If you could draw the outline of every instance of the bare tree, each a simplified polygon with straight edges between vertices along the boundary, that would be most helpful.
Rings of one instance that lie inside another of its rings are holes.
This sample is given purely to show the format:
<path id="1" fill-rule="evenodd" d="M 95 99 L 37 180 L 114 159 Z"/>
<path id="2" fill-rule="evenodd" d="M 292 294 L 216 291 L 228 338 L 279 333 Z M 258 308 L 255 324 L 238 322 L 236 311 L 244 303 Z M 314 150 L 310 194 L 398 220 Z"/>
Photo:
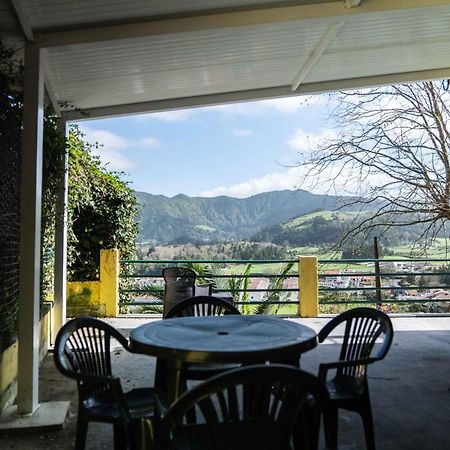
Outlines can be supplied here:
<path id="1" fill-rule="evenodd" d="M 376 229 L 380 234 L 391 228 L 419 224 L 422 231 L 420 242 L 426 245 L 433 241 L 437 234 L 445 229 L 445 224 L 450 218 L 450 110 L 450 93 L 443 82 L 422 82 L 424 83 L 375 88 L 362 91 L 336 94 L 332 96 L 333 108 L 330 117 L 336 125 L 335 137 L 324 142 L 307 155 L 303 155 L 300 164 L 308 168 L 306 179 L 310 182 L 311 177 L 322 184 L 325 173 L 335 191 L 342 191 L 343 186 L 354 195 L 353 199 L 345 201 L 344 207 L 359 205 L 365 211 L 342 237 L 340 244 L 347 242 L 357 235 L 366 235 Z"/>

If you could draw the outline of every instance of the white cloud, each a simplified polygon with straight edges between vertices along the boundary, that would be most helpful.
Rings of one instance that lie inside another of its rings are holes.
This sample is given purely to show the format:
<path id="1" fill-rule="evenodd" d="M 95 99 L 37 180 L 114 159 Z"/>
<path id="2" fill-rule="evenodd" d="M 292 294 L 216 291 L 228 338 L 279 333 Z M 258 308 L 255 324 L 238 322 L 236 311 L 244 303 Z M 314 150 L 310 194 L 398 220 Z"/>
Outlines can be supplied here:
<path id="1" fill-rule="evenodd" d="M 312 95 L 310 96 L 301 96 L 272 99 L 263 101 L 265 107 L 272 108 L 284 113 L 294 113 L 303 108 L 313 106 L 321 106 L 326 104 L 327 100 L 327 95 Z"/>
<path id="2" fill-rule="evenodd" d="M 210 107 L 230 115 L 245 115 L 258 116 L 266 114 L 269 111 L 274 110 L 286 114 L 292 114 L 306 107 L 325 105 L 329 98 L 325 95 L 312 95 L 310 96 L 299 96 L 279 98 L 248 102 L 243 102 L 220 105 Z"/>
<path id="3" fill-rule="evenodd" d="M 308 153 L 315 150 L 323 143 L 327 141 L 335 139 L 337 136 L 335 130 L 329 129 L 322 130 L 318 133 L 308 133 L 301 129 L 297 129 L 291 137 L 287 141 L 288 144 L 299 152 L 302 153 Z"/>
<path id="4" fill-rule="evenodd" d="M 233 135 L 238 136 L 249 136 L 253 134 L 250 130 L 244 129 L 235 129 L 232 131 Z"/>
<path id="5" fill-rule="evenodd" d="M 150 137 L 144 137 L 146 138 L 142 138 L 136 141 L 135 142 L 145 147 L 157 147 L 161 144 L 159 142 L 156 138 Z"/>
<path id="6" fill-rule="evenodd" d="M 80 128 L 83 133 L 86 137 L 87 143 L 93 144 L 98 143 L 99 145 L 103 145 L 104 148 L 110 150 L 116 150 L 121 149 L 127 146 L 127 140 L 124 138 L 114 133 L 110 132 L 106 130 L 97 130 L 87 126 L 81 125 Z"/>
<path id="7" fill-rule="evenodd" d="M 283 172 L 270 173 L 259 178 L 254 178 L 245 182 L 226 187 L 227 186 L 220 186 L 210 190 L 202 192 L 199 196 L 209 197 L 222 195 L 226 195 L 234 197 L 243 198 L 248 197 L 263 192 L 275 190 L 294 189 L 298 188 L 301 180 L 303 169 L 298 167 L 292 167 Z"/>
<path id="8" fill-rule="evenodd" d="M 209 106 L 198 108 L 173 110 L 160 112 L 155 112 L 137 115 L 136 118 L 141 121 L 156 120 L 167 122 L 176 122 L 189 120 L 195 114 L 197 110 L 213 110 L 222 112 L 227 115 L 263 116 L 268 112 L 274 110 L 284 114 L 292 114 L 306 107 L 325 105 L 329 97 L 325 94 L 319 95 L 296 96 L 244 102 L 240 102 Z"/>
<path id="9" fill-rule="evenodd" d="M 135 164 L 133 160 L 123 153 L 126 151 L 144 148 L 156 147 L 160 145 L 157 139 L 152 137 L 146 137 L 135 140 L 128 139 L 106 130 L 98 130 L 83 124 L 79 127 L 85 136 L 86 141 L 90 144 L 99 143 L 98 148 L 92 148 L 92 154 L 99 156 L 103 164 L 107 164 L 108 169 L 115 171 L 127 171 L 134 168 Z"/>
<path id="10" fill-rule="evenodd" d="M 156 112 L 147 114 L 143 114 L 136 117 L 140 120 L 157 120 L 165 122 L 174 122 L 185 121 L 189 119 L 193 114 L 195 110 L 187 109 L 182 109 L 178 110 L 166 111 L 160 112 Z"/>
<path id="11" fill-rule="evenodd" d="M 318 174 L 312 171 L 312 167 L 307 165 L 301 166 L 291 167 L 283 171 L 271 173 L 265 175 L 259 178 L 254 178 L 244 182 L 229 186 L 219 186 L 213 189 L 202 192 L 198 195 L 205 197 L 210 197 L 224 195 L 240 198 L 245 198 L 256 194 L 275 190 L 296 189 L 303 189 L 318 194 L 341 195 L 345 196 L 350 195 L 364 195 L 370 185 L 375 185 L 387 181 L 376 174 L 361 180 L 358 173 L 353 171 L 350 167 L 343 167 L 336 164 L 332 167 L 326 168 Z"/>

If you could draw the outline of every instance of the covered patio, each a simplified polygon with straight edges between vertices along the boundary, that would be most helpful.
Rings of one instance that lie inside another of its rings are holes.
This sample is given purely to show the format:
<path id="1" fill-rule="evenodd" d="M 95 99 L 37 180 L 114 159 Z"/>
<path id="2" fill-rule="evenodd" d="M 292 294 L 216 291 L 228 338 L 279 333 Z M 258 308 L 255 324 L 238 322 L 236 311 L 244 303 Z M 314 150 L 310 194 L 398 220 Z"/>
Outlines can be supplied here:
<path id="1" fill-rule="evenodd" d="M 450 434 L 447 426 L 450 411 L 450 317 L 409 317 L 393 317 L 395 334 L 393 345 L 386 359 L 369 367 L 369 376 L 377 446 L 378 450 L 442 450 L 450 447 Z M 41 369 L 40 380 L 41 401 L 71 400 L 71 408 L 65 428 L 54 432 L 43 430 L 30 434 L 0 436 L 0 447 L 5 450 L 26 448 L 68 450 L 74 447 L 77 396 L 75 383 L 63 378 L 55 369 L 51 355 L 48 355 Z M 121 349 L 114 353 L 114 363 L 126 387 L 147 386 L 152 383 L 155 366 L 155 358 L 128 354 Z M 341 411 L 339 421 L 339 448 L 345 450 L 365 448 L 363 428 L 359 417 L 355 414 Z M 321 346 L 304 354 L 302 358 L 302 368 L 316 374 L 319 362 L 330 359 L 335 355 L 339 333 L 334 335 Z M 87 450 L 111 448 L 112 444 L 111 426 L 92 423 L 89 428 Z M 151 319 L 135 318 L 107 320 L 126 335 L 134 328 Z M 296 319 L 318 331 L 327 322 L 328 318 L 314 319 Z M 132 365 L 132 373 L 127 369 Z"/>
<path id="2" fill-rule="evenodd" d="M 44 101 L 49 101 L 60 118 L 62 128 L 72 121 L 259 99 L 283 97 L 397 83 L 450 78 L 450 0 L 318 0 L 278 1 L 268 0 L 172 1 L 127 1 L 100 0 L 92 1 L 0 0 L 0 37 L 4 45 L 23 49 L 25 72 L 22 158 L 19 320 L 19 365 L 17 411 L 22 415 L 38 414 L 40 402 L 59 400 L 45 380 L 46 364 L 39 374 L 39 296 L 42 157 L 42 113 Z M 445 418 L 448 424 L 448 321 L 445 326 L 425 333 L 415 330 L 397 332 L 397 343 L 385 364 L 373 371 L 382 370 L 374 384 L 374 407 L 378 411 L 378 420 L 386 420 L 385 433 L 392 437 L 393 446 L 379 448 L 401 448 L 396 438 L 413 439 L 412 430 L 426 430 L 416 443 L 410 440 L 405 448 L 447 448 Z M 65 183 L 61 188 L 55 252 L 55 289 L 54 318 L 56 331 L 65 320 L 66 258 L 66 218 L 64 214 L 67 188 Z M 404 425 L 388 426 L 388 402 L 394 399 L 398 412 L 394 416 L 405 418 Z M 383 396 L 383 386 L 393 385 L 405 373 L 404 389 L 391 388 Z M 417 412 L 419 403 L 413 393 L 431 401 Z M 51 448 L 51 439 L 59 439 L 50 434 L 44 447 Z M 16 441 L 2 439 L 2 449 Z M 443 370 L 429 368 L 432 361 Z"/>

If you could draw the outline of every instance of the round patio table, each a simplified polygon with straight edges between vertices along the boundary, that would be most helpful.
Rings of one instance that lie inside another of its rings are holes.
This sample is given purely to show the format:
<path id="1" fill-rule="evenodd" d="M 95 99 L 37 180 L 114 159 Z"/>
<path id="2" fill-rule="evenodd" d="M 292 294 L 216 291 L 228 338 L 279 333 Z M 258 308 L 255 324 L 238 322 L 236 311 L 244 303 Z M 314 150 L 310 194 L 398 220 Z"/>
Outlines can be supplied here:
<path id="1" fill-rule="evenodd" d="M 142 325 L 131 332 L 130 339 L 130 347 L 133 352 L 155 356 L 167 362 L 167 373 L 163 382 L 169 404 L 179 396 L 181 385 L 181 377 L 183 366 L 190 363 L 242 363 L 247 364 L 298 359 L 301 354 L 317 346 L 317 339 L 315 331 L 301 324 L 279 318 L 256 315 L 231 315 L 225 316 L 187 317 L 167 319 Z M 161 382 L 161 377 L 156 376 L 155 385 Z"/>

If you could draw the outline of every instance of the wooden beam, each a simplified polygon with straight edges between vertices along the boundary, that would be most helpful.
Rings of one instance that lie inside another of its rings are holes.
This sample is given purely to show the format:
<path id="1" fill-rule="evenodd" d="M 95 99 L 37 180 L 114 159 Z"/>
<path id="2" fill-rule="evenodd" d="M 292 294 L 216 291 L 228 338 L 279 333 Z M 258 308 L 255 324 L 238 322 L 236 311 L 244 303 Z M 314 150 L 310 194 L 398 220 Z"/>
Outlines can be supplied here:
<path id="1" fill-rule="evenodd" d="M 28 41 L 34 41 L 34 37 L 32 28 L 30 24 L 24 8 L 21 0 L 9 0 L 11 5 L 14 10 L 23 32 L 25 36 Z"/>
<path id="2" fill-rule="evenodd" d="M 104 118 L 115 116 L 167 111 L 179 109 L 216 105 L 274 98 L 291 97 L 297 95 L 317 94 L 342 90 L 346 90 L 379 86 L 450 78 L 450 67 L 436 69 L 374 76 L 301 84 L 297 91 L 292 91 L 290 85 L 250 90 L 173 99 L 116 105 L 80 110 L 71 110 L 62 111 L 62 117 L 70 122 Z"/>
<path id="3" fill-rule="evenodd" d="M 30 42 L 34 42 L 35 39 L 34 34 L 27 15 L 25 12 L 25 9 L 22 4 L 22 0 L 9 0 L 19 22 L 26 40 L 26 41 Z M 59 106 L 54 97 L 53 93 L 54 91 L 52 87 L 49 83 L 48 70 L 46 62 L 46 55 L 43 53 L 41 56 L 43 61 L 44 67 L 44 78 L 46 81 L 46 85 L 45 87 L 48 98 L 52 104 L 54 110 L 57 116 L 60 116 Z"/>
<path id="4" fill-rule="evenodd" d="M 291 90 L 293 91 L 297 90 L 299 86 L 304 80 L 327 48 L 337 35 L 339 31 L 343 26 L 345 22 L 341 20 L 341 22 L 331 25 L 321 39 L 316 47 L 310 55 L 304 65 L 303 65 L 291 84 Z"/>
<path id="5" fill-rule="evenodd" d="M 153 36 L 224 28 L 249 26 L 290 21 L 297 21 L 330 18 L 343 18 L 363 14 L 379 13 L 418 8 L 427 8 L 436 6 L 449 5 L 449 0 L 366 0 L 356 8 L 347 8 L 343 1 L 333 1 L 283 6 L 272 6 L 250 9 L 228 10 L 220 12 L 204 12 L 196 15 L 159 18 L 125 24 L 107 25 L 100 23 L 71 30 L 64 29 L 48 31 L 35 32 L 35 38 L 42 47 L 52 47 L 92 43 L 106 41 L 147 37 Z"/>

